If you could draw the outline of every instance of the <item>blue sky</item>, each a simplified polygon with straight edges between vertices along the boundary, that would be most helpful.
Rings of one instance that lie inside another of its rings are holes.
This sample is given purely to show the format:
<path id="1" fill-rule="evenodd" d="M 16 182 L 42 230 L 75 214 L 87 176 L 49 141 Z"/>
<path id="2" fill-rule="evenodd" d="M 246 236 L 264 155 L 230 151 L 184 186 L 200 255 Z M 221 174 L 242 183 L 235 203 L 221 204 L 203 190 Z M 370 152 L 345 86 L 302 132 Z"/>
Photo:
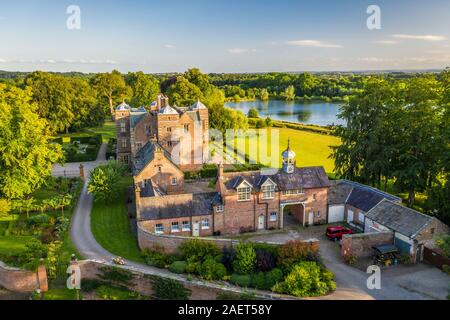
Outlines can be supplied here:
<path id="1" fill-rule="evenodd" d="M 198 67 L 207 72 L 313 71 L 442 68 L 450 65 L 450 0 L 433 0 L 429 1 L 413 0 L 384 1 L 346 0 L 271 1 L 263 0 L 216 0 L 112 1 L 90 0 L 55 1 L 45 0 L 11 1 L 1 0 L 0 5 L 0 70 L 36 70 L 97 72 L 117 69 L 123 72 L 141 70 L 147 72 L 162 72 L 183 71 L 190 67 Z M 367 7 L 373 3 L 381 8 L 381 30 L 370 30 L 366 27 Z M 81 10 L 81 30 L 69 30 L 66 26 L 67 15 L 66 10 L 69 5 L 78 5 Z"/>

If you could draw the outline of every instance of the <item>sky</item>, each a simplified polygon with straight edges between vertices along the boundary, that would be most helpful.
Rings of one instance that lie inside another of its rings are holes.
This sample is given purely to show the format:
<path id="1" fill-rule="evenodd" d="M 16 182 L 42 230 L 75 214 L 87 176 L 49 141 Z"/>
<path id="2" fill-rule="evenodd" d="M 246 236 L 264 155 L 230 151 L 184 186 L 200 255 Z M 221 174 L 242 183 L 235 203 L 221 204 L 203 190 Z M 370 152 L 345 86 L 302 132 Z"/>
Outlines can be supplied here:
<path id="1" fill-rule="evenodd" d="M 181 72 L 196 66 L 205 72 L 331 71 L 440 69 L 450 66 L 450 0 L 444 0 L 337 0 L 271 0 L 122 0 L 114 1 L 92 0 L 18 0 L 12 1 L 0 0 L 0 70 L 17 71 L 31 71 L 35 70 L 56 71 L 104 72 L 116 69 L 122 72 L 141 71 L 148 73 Z M 369 4 L 380 7 L 380 29 L 370 30 L 367 26 Z M 66 10 L 72 5 L 78 6 L 81 15 L 74 16 Z M 67 28 L 67 19 L 71 22 L 80 21 L 79 29 Z"/>

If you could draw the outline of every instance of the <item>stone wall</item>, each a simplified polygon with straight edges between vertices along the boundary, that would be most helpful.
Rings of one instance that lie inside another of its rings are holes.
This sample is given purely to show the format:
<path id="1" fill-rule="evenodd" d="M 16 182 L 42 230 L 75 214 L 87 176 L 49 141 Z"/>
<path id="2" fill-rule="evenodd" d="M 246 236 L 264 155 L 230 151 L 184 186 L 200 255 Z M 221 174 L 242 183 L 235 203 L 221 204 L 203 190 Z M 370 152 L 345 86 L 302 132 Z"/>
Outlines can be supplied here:
<path id="1" fill-rule="evenodd" d="M 365 233 L 348 235 L 344 235 L 342 238 L 341 253 L 343 257 L 352 255 L 357 258 L 365 258 L 370 257 L 373 253 L 372 246 L 378 245 L 389 244 L 393 244 L 393 232 L 377 232 L 375 233 Z"/>
<path id="2" fill-rule="evenodd" d="M 157 271 L 150 273 L 149 271 L 137 268 L 126 266 L 125 268 L 133 273 L 134 277 L 132 282 L 129 286 L 129 289 L 144 295 L 153 295 L 152 282 L 149 275 L 161 276 L 165 278 L 169 278 L 178 281 L 191 291 L 190 300 L 215 300 L 220 292 L 225 292 L 239 294 L 245 292 L 243 289 L 230 285 L 219 284 L 211 282 L 206 282 L 198 280 L 188 280 L 183 276 L 167 272 L 165 270 Z M 118 267 L 113 264 L 94 260 L 86 260 L 75 262 L 80 268 L 82 279 L 99 279 L 99 274 L 101 274 L 100 268 L 107 266 L 111 267 L 113 266 Z M 290 298 L 284 295 L 261 292 L 256 292 L 256 296 L 260 298 L 277 299 Z"/>
<path id="3" fill-rule="evenodd" d="M 34 272 L 6 266 L 4 263 L 0 262 L 0 286 L 10 291 L 17 292 L 32 292 L 39 288 L 44 292 L 48 290 L 47 281 L 47 277 L 46 273 L 45 268 L 41 266 L 38 270 L 38 272 Z"/>

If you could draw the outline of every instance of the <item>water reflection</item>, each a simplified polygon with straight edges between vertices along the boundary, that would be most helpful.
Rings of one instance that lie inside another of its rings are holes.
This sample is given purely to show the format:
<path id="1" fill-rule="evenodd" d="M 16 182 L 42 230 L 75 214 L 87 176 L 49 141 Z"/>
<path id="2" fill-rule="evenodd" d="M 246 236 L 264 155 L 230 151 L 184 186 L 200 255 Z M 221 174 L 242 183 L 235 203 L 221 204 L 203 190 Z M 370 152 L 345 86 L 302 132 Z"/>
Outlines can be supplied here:
<path id="1" fill-rule="evenodd" d="M 290 101 L 271 100 L 269 101 L 231 102 L 226 104 L 226 106 L 244 112 L 246 115 L 250 109 L 254 108 L 258 110 L 260 117 L 270 117 L 274 120 L 279 120 L 299 123 L 321 125 L 341 124 L 345 125 L 345 123 L 342 119 L 338 119 L 337 116 L 340 104 L 336 103 L 316 102 L 305 103 Z"/>

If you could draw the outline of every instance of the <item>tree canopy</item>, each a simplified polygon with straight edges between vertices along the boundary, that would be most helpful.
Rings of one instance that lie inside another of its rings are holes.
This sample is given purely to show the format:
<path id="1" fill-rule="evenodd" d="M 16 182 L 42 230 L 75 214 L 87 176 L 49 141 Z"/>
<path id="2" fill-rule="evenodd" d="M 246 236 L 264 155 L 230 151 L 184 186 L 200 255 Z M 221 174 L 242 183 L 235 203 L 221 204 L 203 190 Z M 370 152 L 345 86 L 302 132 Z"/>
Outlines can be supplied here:
<path id="1" fill-rule="evenodd" d="M 0 195 L 9 198 L 20 198 L 34 191 L 42 185 L 51 172 L 52 165 L 62 159 L 62 153 L 60 145 L 50 143 L 50 130 L 47 121 L 39 117 L 37 104 L 32 102 L 31 88 L 22 89 L 0 84 L 0 124 Z"/>

